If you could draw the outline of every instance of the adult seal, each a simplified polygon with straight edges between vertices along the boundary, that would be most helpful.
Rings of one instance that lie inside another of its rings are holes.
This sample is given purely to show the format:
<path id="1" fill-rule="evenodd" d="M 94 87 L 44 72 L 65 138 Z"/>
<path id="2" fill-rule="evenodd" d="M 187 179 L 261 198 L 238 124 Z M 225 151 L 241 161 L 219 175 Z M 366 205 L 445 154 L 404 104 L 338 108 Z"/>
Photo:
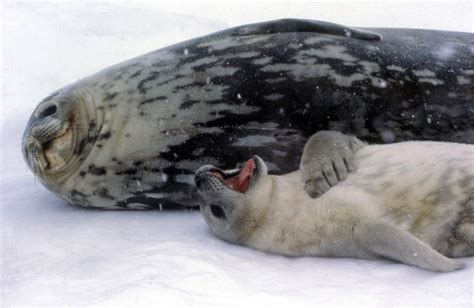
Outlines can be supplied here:
<path id="1" fill-rule="evenodd" d="M 365 141 L 390 142 L 410 139 L 473 142 L 474 113 L 472 91 L 474 71 L 473 56 L 474 36 L 469 33 L 400 29 L 356 29 L 340 25 L 310 20 L 285 19 L 237 27 L 169 46 L 113 66 L 61 89 L 41 101 L 28 122 L 23 140 L 23 154 L 29 166 L 45 186 L 60 197 L 75 205 L 108 209 L 180 208 L 197 205 L 197 195 L 193 186 L 194 172 L 202 164 L 212 164 L 222 168 L 232 166 L 255 153 L 270 163 L 269 171 L 278 174 L 297 169 L 299 155 L 306 139 L 318 130 L 329 129 L 355 135 Z"/>

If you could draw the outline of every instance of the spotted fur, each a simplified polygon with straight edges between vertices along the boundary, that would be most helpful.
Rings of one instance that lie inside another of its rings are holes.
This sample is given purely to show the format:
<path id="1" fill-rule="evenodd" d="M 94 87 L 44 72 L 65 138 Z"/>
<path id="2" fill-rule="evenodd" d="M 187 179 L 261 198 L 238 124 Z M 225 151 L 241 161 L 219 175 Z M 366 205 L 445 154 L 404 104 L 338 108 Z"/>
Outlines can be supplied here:
<path id="1" fill-rule="evenodd" d="M 229 29 L 164 48 L 113 66 L 61 89 L 42 101 L 32 115 L 24 134 L 23 151 L 28 164 L 45 186 L 63 199 L 80 206 L 113 209 L 183 208 L 197 205 L 196 193 L 192 184 L 194 171 L 202 164 L 238 163 L 255 152 L 268 161 L 271 172 L 281 173 L 297 169 L 299 155 L 307 137 L 322 129 L 333 129 L 353 134 L 365 140 L 391 142 L 396 140 L 421 139 L 473 142 L 472 80 L 474 68 L 470 43 L 473 34 L 416 30 L 376 29 L 377 34 L 366 30 L 308 20 L 280 20 Z M 56 128 L 40 137 L 37 133 L 44 123 L 67 123 L 71 136 L 58 141 Z M 65 165 L 60 168 L 50 168 L 42 153 L 51 148 L 50 156 Z M 453 58 L 441 57 L 435 52 L 446 45 L 453 46 Z"/>

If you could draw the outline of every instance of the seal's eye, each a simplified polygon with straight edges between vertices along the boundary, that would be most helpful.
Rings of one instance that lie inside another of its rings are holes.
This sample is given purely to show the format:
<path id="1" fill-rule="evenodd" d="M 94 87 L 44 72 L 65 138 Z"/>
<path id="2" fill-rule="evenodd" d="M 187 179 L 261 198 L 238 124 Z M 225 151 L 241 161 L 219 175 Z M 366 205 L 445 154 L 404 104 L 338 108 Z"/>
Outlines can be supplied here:
<path id="1" fill-rule="evenodd" d="M 221 218 L 225 219 L 226 218 L 225 213 L 221 206 L 219 205 L 211 204 L 210 206 L 211 212 L 215 217 L 221 219 Z"/>
<path id="2" fill-rule="evenodd" d="M 43 110 L 39 116 L 41 118 L 49 116 L 55 114 L 57 110 L 57 107 L 54 105 L 52 105 Z"/>

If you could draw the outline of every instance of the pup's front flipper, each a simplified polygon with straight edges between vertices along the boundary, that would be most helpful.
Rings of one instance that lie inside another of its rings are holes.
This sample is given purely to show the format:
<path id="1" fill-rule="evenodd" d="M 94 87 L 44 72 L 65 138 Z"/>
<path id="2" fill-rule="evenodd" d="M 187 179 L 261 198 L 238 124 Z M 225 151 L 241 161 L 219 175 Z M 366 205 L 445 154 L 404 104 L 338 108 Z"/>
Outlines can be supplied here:
<path id="1" fill-rule="evenodd" d="M 322 195 L 332 187 L 345 179 L 349 173 L 355 171 L 354 162 L 354 156 L 357 151 L 364 146 L 364 143 L 354 136 L 345 135 L 339 132 L 331 131 L 319 131 L 308 140 L 304 148 L 300 163 L 301 178 L 306 192 L 311 198 L 316 198 Z"/>
<path id="2" fill-rule="evenodd" d="M 386 258 L 407 264 L 420 267 L 427 270 L 439 272 L 448 272 L 463 268 L 465 265 L 461 262 L 444 256 L 419 239 L 407 232 L 402 230 L 391 224 L 380 220 L 363 220 L 354 225 L 353 236 L 355 242 L 358 248 L 372 256 Z"/>

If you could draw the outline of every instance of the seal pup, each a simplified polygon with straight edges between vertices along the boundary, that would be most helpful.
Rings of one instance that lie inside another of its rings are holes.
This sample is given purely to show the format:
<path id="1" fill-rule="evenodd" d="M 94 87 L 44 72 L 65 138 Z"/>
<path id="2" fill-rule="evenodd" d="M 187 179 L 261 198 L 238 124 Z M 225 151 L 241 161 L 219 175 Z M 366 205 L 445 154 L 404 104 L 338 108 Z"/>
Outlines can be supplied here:
<path id="1" fill-rule="evenodd" d="M 241 169 L 223 170 L 210 165 L 203 166 L 196 173 L 195 183 L 204 200 L 201 209 L 202 215 L 214 234 L 226 241 L 255 248 L 263 251 L 290 256 L 347 257 L 370 259 L 386 258 L 432 271 L 447 272 L 462 268 L 462 263 L 447 257 L 465 257 L 474 255 L 474 145 L 432 142 L 406 142 L 387 145 L 364 145 L 359 141 L 360 148 L 355 155 L 355 163 L 358 170 L 314 200 L 305 192 L 299 171 L 280 176 L 268 175 L 266 164 L 258 155 L 247 161 Z M 303 153 L 303 167 L 310 161 L 308 157 L 313 143 L 309 142 Z"/>
<path id="2" fill-rule="evenodd" d="M 473 34 L 467 33 L 405 29 L 360 29 L 312 20 L 285 19 L 236 27 L 166 47 L 108 68 L 60 89 L 40 102 L 27 124 L 22 145 L 25 159 L 39 180 L 50 190 L 60 197 L 75 205 L 106 209 L 182 208 L 197 205 L 193 180 L 195 170 L 204 164 L 213 164 L 226 169 L 256 153 L 267 162 L 271 173 L 280 174 L 298 169 L 298 158 L 308 137 L 320 130 L 337 130 L 355 135 L 367 141 L 380 142 L 421 139 L 465 142 L 472 143 L 474 117 L 472 91 L 474 68 L 472 53 Z"/>

